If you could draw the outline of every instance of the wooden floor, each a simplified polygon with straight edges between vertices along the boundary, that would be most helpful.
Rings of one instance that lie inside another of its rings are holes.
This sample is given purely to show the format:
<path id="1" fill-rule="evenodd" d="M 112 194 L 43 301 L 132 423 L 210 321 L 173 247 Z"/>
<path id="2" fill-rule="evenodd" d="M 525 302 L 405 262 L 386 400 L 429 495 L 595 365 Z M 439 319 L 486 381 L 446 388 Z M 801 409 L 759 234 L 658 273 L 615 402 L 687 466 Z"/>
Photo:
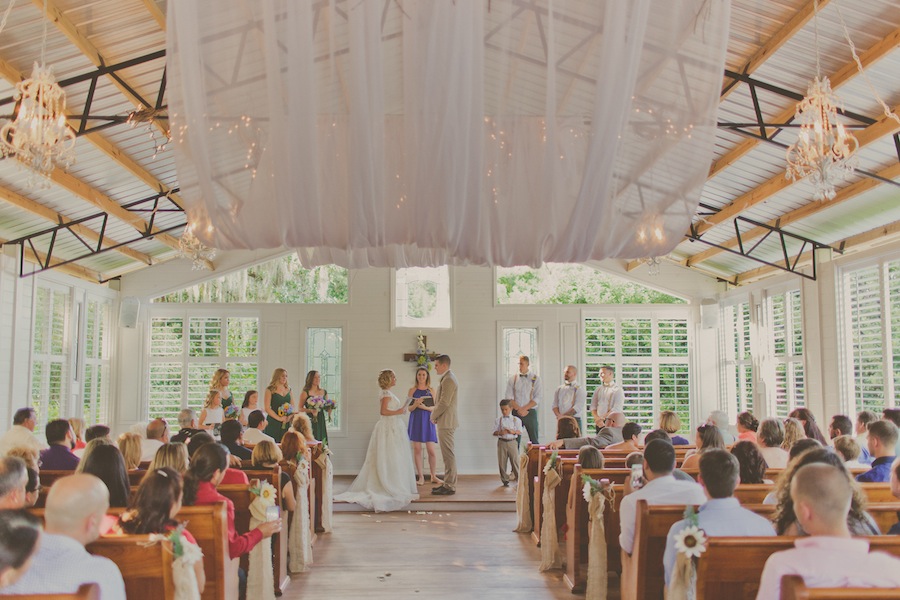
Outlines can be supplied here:
<path id="1" fill-rule="evenodd" d="M 418 487 L 420 498 L 412 503 L 407 509 L 418 510 L 424 503 L 432 506 L 436 503 L 448 503 L 452 505 L 476 503 L 482 503 L 481 507 L 472 507 L 477 510 L 504 510 L 515 511 L 516 489 L 516 482 L 512 482 L 509 487 L 503 487 L 498 475 L 464 475 L 459 478 L 457 485 L 457 493 L 451 496 L 435 496 L 431 494 L 432 485 L 428 482 L 424 485 Z M 350 476 L 334 476 L 333 491 L 335 495 L 343 492 L 349 487 L 354 478 Z M 335 510 L 343 511 L 348 510 L 361 510 L 359 506 L 336 503 Z"/>

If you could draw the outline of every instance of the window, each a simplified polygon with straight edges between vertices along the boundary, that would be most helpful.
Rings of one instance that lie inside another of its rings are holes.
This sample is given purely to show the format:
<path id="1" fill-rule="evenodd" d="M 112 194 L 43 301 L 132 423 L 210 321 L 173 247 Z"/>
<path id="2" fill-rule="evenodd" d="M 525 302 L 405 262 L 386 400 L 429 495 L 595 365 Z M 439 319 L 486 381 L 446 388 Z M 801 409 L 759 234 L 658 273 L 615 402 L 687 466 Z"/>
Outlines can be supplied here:
<path id="1" fill-rule="evenodd" d="M 766 303 L 771 344 L 769 355 L 773 357 L 775 368 L 775 389 L 774 406 L 770 407 L 769 413 L 779 417 L 785 417 L 795 408 L 805 406 L 804 369 L 801 298 L 799 289 L 769 296 Z"/>
<path id="2" fill-rule="evenodd" d="M 448 329 L 452 327 L 449 266 L 432 268 L 415 268 L 397 269 L 394 273 L 394 325 L 398 328 L 423 328 Z"/>
<path id="3" fill-rule="evenodd" d="M 238 316 L 195 316 L 181 314 L 168 316 L 153 316 L 150 321 L 149 384 L 149 418 L 164 418 L 173 423 L 182 408 L 202 409 L 213 374 L 219 367 L 231 371 L 230 388 L 238 405 L 243 401 L 243 394 L 250 389 L 258 389 L 258 318 Z"/>
<path id="4" fill-rule="evenodd" d="M 88 297 L 85 322 L 83 394 L 83 417 L 88 425 L 100 423 L 108 423 L 108 393 L 110 366 L 109 352 L 110 302 Z"/>
<path id="5" fill-rule="evenodd" d="M 335 409 L 332 413 L 329 427 L 338 430 L 342 429 L 342 327 L 309 327 L 307 331 L 307 372 L 313 370 L 318 371 L 320 375 L 320 386 L 328 392 L 328 397 L 335 401 L 336 405 Z"/>
<path id="6" fill-rule="evenodd" d="M 499 390 L 498 394 L 501 398 L 505 397 L 506 387 L 511 377 L 519 371 L 518 361 L 521 356 L 529 356 L 530 366 L 533 371 L 540 374 L 538 345 L 539 337 L 539 329 L 535 326 L 510 326 L 500 326 L 501 348 L 502 356 L 500 357 Z M 545 399 L 549 398 L 552 403 L 552 391 L 545 388 L 541 391 Z"/>
<path id="7" fill-rule="evenodd" d="M 678 414 L 686 431 L 690 425 L 690 385 L 688 320 L 681 317 L 659 317 L 625 318 L 587 315 L 584 320 L 584 339 L 585 385 L 589 391 L 588 402 L 592 400 L 593 392 L 600 384 L 599 369 L 605 365 L 616 367 L 616 382 L 623 387 L 625 398 L 625 412 L 628 420 L 638 422 L 646 429 L 654 428 L 660 410 L 671 410 Z M 593 416 L 587 411 L 587 431 L 593 430 Z"/>
<path id="8" fill-rule="evenodd" d="M 68 383 L 70 359 L 68 330 L 70 294 L 68 289 L 37 285 L 34 304 L 34 321 L 32 351 L 31 394 L 31 405 L 36 410 L 40 431 L 48 421 L 69 416 L 66 401 L 69 391 Z"/>
<path id="9" fill-rule="evenodd" d="M 729 411 L 735 414 L 753 409 L 753 360 L 752 355 L 750 302 L 747 301 L 723 307 L 721 312 L 720 343 L 720 356 L 723 356 L 722 367 L 725 373 L 722 378 L 723 392 Z"/>

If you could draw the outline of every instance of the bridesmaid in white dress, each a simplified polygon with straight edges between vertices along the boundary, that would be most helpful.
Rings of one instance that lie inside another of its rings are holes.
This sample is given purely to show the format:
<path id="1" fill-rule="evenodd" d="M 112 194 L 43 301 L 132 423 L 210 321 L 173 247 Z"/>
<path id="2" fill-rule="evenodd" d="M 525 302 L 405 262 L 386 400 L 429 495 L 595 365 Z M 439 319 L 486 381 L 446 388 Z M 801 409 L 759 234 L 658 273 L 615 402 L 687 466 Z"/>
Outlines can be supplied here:
<path id="1" fill-rule="evenodd" d="M 365 462 L 359 474 L 347 491 L 334 497 L 334 500 L 355 503 L 369 510 L 384 512 L 399 510 L 418 497 L 415 471 L 405 419 L 406 407 L 390 390 L 396 383 L 396 378 L 392 370 L 384 370 L 379 374 L 378 383 L 382 390 L 380 402 L 380 418 L 375 426 L 370 439 Z"/>

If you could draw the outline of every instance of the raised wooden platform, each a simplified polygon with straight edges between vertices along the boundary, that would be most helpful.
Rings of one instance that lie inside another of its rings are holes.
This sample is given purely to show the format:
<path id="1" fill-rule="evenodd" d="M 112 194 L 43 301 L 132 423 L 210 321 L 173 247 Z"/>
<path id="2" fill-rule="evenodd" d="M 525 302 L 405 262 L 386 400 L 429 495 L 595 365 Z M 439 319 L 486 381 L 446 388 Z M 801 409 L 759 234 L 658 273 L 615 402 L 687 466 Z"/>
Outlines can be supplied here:
<path id="1" fill-rule="evenodd" d="M 418 486 L 420 498 L 403 509 L 416 511 L 429 510 L 445 510 L 495 512 L 515 512 L 516 482 L 512 482 L 509 487 L 503 488 L 498 475 L 466 475 L 458 477 L 457 494 L 450 496 L 435 496 L 431 494 L 432 483 L 428 482 L 422 486 Z M 354 476 L 335 476 L 333 486 L 335 495 L 344 492 L 353 481 Z M 335 503 L 334 507 L 336 512 L 361 512 L 361 508 L 355 504 Z"/>

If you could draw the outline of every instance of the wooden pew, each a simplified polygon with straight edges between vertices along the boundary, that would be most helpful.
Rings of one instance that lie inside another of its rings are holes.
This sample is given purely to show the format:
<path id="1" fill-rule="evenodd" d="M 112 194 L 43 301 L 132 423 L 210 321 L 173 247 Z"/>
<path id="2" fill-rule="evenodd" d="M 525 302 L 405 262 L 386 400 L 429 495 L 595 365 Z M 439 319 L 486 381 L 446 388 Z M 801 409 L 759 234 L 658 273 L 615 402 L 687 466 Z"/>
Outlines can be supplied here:
<path id="1" fill-rule="evenodd" d="M 621 595 L 622 600 L 652 600 L 662 599 L 665 586 L 664 573 L 662 566 L 668 532 L 672 525 L 683 518 L 685 506 L 650 506 L 646 500 L 638 500 L 636 507 L 636 520 L 633 549 L 631 556 L 620 550 L 622 558 Z"/>
<path id="2" fill-rule="evenodd" d="M 4 596 L 4 600 L 101 600 L 99 584 L 94 583 L 80 585 L 76 593 L 66 594 L 42 594 L 8 595 Z"/>
<path id="3" fill-rule="evenodd" d="M 714 537 L 708 539 L 706 550 L 697 561 L 697 600 L 717 600 L 725 597 L 731 600 L 752 600 L 756 597 L 763 568 L 768 557 L 775 552 L 794 547 L 794 537 Z M 870 551 L 884 551 L 900 558 L 900 536 L 876 536 L 864 538 L 870 542 Z"/>
<path id="4" fill-rule="evenodd" d="M 808 588 L 800 575 L 784 575 L 782 579 L 780 600 L 895 600 L 900 599 L 900 589 L 896 588 Z"/>
<path id="5" fill-rule="evenodd" d="M 91 554 L 108 558 L 118 565 L 125 584 L 126 597 L 130 600 L 172 600 L 175 596 L 172 568 L 173 555 L 162 543 L 149 544 L 149 535 L 104 536 L 85 547 Z"/>

